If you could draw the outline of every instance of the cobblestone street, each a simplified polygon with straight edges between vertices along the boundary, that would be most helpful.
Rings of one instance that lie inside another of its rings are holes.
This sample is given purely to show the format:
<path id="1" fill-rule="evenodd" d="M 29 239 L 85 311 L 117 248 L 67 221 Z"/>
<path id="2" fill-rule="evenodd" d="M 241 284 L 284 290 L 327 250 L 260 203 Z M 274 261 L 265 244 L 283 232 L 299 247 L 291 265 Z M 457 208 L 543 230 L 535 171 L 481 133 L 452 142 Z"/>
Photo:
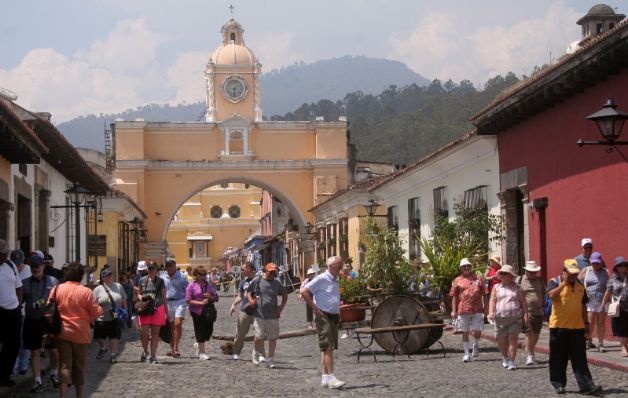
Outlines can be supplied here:
<path id="1" fill-rule="evenodd" d="M 250 358 L 252 343 L 245 343 L 242 360 L 234 361 L 220 352 L 220 341 L 211 341 L 209 353 L 212 360 L 201 362 L 194 357 L 192 324 L 189 315 L 184 325 L 185 331 L 181 346 L 182 358 L 174 359 L 166 356 L 167 346 L 161 342 L 158 354 L 159 365 L 150 365 L 139 362 L 141 350 L 137 332 L 124 329 L 119 362 L 111 367 L 106 360 L 96 361 L 96 343 L 92 344 L 88 353 L 86 397 L 267 397 L 290 396 L 431 397 L 449 396 L 542 397 L 555 395 L 548 381 L 547 357 L 539 354 L 540 366 L 521 367 L 515 371 L 504 370 L 501 366 L 501 358 L 494 343 L 482 339 L 480 357 L 471 363 L 462 363 L 460 336 L 446 332 L 441 340 L 447 351 L 446 359 L 436 354 L 427 358 L 421 355 L 393 357 L 378 351 L 378 363 L 366 355 L 358 365 L 356 355 L 359 345 L 355 338 L 341 340 L 335 375 L 348 383 L 343 390 L 320 389 L 319 356 L 315 335 L 279 340 L 275 359 L 277 367 L 272 369 L 252 364 Z M 623 372 L 591 366 L 595 382 L 603 385 L 605 396 L 628 396 L 628 376 Z M 298 301 L 295 295 L 291 295 L 282 320 L 282 331 L 304 329 L 304 304 Z M 232 296 L 222 296 L 218 305 L 219 317 L 215 327 L 215 334 L 230 335 L 234 333 L 236 318 L 228 315 L 227 309 L 232 300 Z M 31 378 L 20 377 L 18 392 L 1 389 L 2 396 L 27 396 L 54 397 L 59 395 L 48 383 L 44 394 L 28 394 Z M 577 387 L 569 369 L 568 396 L 576 396 Z M 520 366 L 525 358 L 520 355 L 517 362 Z"/>

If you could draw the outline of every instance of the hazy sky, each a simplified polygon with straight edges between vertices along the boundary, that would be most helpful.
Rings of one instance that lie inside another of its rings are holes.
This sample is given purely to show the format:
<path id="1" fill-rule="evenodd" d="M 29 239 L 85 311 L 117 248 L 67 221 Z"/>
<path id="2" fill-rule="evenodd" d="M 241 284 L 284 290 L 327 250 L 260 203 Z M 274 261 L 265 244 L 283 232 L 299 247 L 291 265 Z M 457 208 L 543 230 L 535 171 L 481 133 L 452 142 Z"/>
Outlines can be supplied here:
<path id="1" fill-rule="evenodd" d="M 229 4 L 235 5 L 234 16 L 245 28 L 245 42 L 262 62 L 265 72 L 301 61 L 308 62 L 351 54 L 398 60 L 429 79 L 469 79 L 475 84 L 483 83 L 493 75 L 506 72 L 529 73 L 534 66 L 549 62 L 551 52 L 554 59 L 564 54 L 566 47 L 581 36 L 579 28 L 575 23 L 595 2 L 588 1 L 512 0 L 438 1 L 416 0 L 228 0 L 3 0 L 0 16 L 0 86 L 19 94 L 18 103 L 30 110 L 51 112 L 56 123 L 84 114 L 113 113 L 149 103 L 166 103 L 195 102 L 204 99 L 203 68 L 210 53 L 220 42 L 220 26 L 230 18 Z M 620 5 L 618 12 L 628 12 Z"/>

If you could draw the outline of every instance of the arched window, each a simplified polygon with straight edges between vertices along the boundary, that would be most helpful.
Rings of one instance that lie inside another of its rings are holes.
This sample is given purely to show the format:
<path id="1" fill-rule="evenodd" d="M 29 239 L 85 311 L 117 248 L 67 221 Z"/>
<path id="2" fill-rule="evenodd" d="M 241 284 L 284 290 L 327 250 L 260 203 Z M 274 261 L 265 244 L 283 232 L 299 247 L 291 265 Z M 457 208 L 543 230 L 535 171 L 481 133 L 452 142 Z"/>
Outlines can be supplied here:
<path id="1" fill-rule="evenodd" d="M 213 205 L 210 211 L 211 213 L 211 218 L 219 218 L 222 216 L 222 212 L 223 212 L 221 207 L 217 205 L 214 206 Z"/>
<path id="2" fill-rule="evenodd" d="M 239 218 L 240 216 L 240 210 L 239 206 L 235 205 L 231 205 L 228 211 L 229 216 L 232 218 Z"/>
<path id="3" fill-rule="evenodd" d="M 230 36 L 230 40 L 234 42 L 235 42 L 236 38 L 236 37 L 235 33 L 231 33 Z"/>

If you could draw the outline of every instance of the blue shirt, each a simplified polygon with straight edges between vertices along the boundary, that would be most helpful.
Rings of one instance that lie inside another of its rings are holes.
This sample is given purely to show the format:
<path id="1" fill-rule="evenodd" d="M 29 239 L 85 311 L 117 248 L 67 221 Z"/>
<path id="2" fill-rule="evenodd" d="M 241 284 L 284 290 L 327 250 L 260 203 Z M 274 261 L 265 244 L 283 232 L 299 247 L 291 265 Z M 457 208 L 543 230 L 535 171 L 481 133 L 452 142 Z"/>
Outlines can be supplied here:
<path id="1" fill-rule="evenodd" d="M 185 299 L 186 289 L 189 283 L 188 279 L 179 271 L 177 270 L 172 278 L 170 277 L 167 272 L 163 272 L 160 276 L 165 282 L 166 290 L 166 296 L 168 300 L 180 300 Z"/>
<path id="2" fill-rule="evenodd" d="M 312 294 L 315 304 L 321 311 L 333 314 L 339 314 L 340 310 L 340 296 L 338 279 L 333 277 L 329 271 L 326 272 L 317 276 L 306 285 L 306 289 Z"/>
<path id="3" fill-rule="evenodd" d="M 591 265 L 590 260 L 586 258 L 581 254 L 577 256 L 573 259 L 577 262 L 579 269 L 582 270 L 588 266 L 590 266 Z"/>

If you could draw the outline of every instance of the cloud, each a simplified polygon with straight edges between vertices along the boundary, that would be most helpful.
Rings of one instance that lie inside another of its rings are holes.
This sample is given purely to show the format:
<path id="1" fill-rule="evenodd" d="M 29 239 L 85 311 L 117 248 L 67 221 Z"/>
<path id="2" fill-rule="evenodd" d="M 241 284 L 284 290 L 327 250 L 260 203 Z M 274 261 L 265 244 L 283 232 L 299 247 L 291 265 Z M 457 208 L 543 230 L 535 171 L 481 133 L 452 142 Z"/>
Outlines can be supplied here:
<path id="1" fill-rule="evenodd" d="M 58 123 L 82 115 L 97 113 L 115 113 L 151 102 L 164 102 L 168 93 L 163 90 L 163 75 L 155 58 L 156 48 L 164 41 L 161 37 L 148 29 L 142 20 L 131 21 L 127 20 L 119 23 L 106 40 L 94 42 L 88 51 L 79 51 L 71 57 L 62 54 L 51 48 L 39 48 L 29 51 L 14 68 L 6 70 L 0 69 L 0 85 L 18 93 L 18 104 L 35 111 L 46 111 L 52 113 L 54 122 Z"/>
<path id="2" fill-rule="evenodd" d="M 167 73 L 169 85 L 177 91 L 174 99 L 170 101 L 171 105 L 176 105 L 184 102 L 191 103 L 200 101 L 205 99 L 206 94 L 204 76 L 204 67 L 209 57 L 209 53 L 205 51 L 197 51 L 193 52 L 189 52 L 178 55 L 174 64 L 169 69 Z"/>
<path id="3" fill-rule="evenodd" d="M 422 75 L 445 80 L 451 78 L 455 81 L 466 79 L 476 82 L 485 81 L 497 74 L 502 74 L 512 71 L 518 74 L 530 73 L 533 67 L 549 63 L 550 51 L 554 60 L 563 55 L 569 43 L 578 38 L 579 29 L 575 23 L 580 14 L 560 1 L 551 5 L 542 17 L 524 20 L 510 26 L 482 26 L 470 23 L 463 15 L 452 13 L 432 13 L 421 19 L 416 29 L 409 33 L 407 37 L 396 36 L 391 39 L 392 51 L 390 56 L 403 62 Z"/>
<path id="4" fill-rule="evenodd" d="M 263 71 L 266 72 L 293 64 L 298 61 L 302 61 L 306 60 L 304 55 L 293 49 L 293 43 L 294 35 L 289 32 L 268 32 L 266 33 L 258 34 L 249 42 L 247 39 L 247 46 L 254 51 L 254 53 L 263 66 Z"/>

